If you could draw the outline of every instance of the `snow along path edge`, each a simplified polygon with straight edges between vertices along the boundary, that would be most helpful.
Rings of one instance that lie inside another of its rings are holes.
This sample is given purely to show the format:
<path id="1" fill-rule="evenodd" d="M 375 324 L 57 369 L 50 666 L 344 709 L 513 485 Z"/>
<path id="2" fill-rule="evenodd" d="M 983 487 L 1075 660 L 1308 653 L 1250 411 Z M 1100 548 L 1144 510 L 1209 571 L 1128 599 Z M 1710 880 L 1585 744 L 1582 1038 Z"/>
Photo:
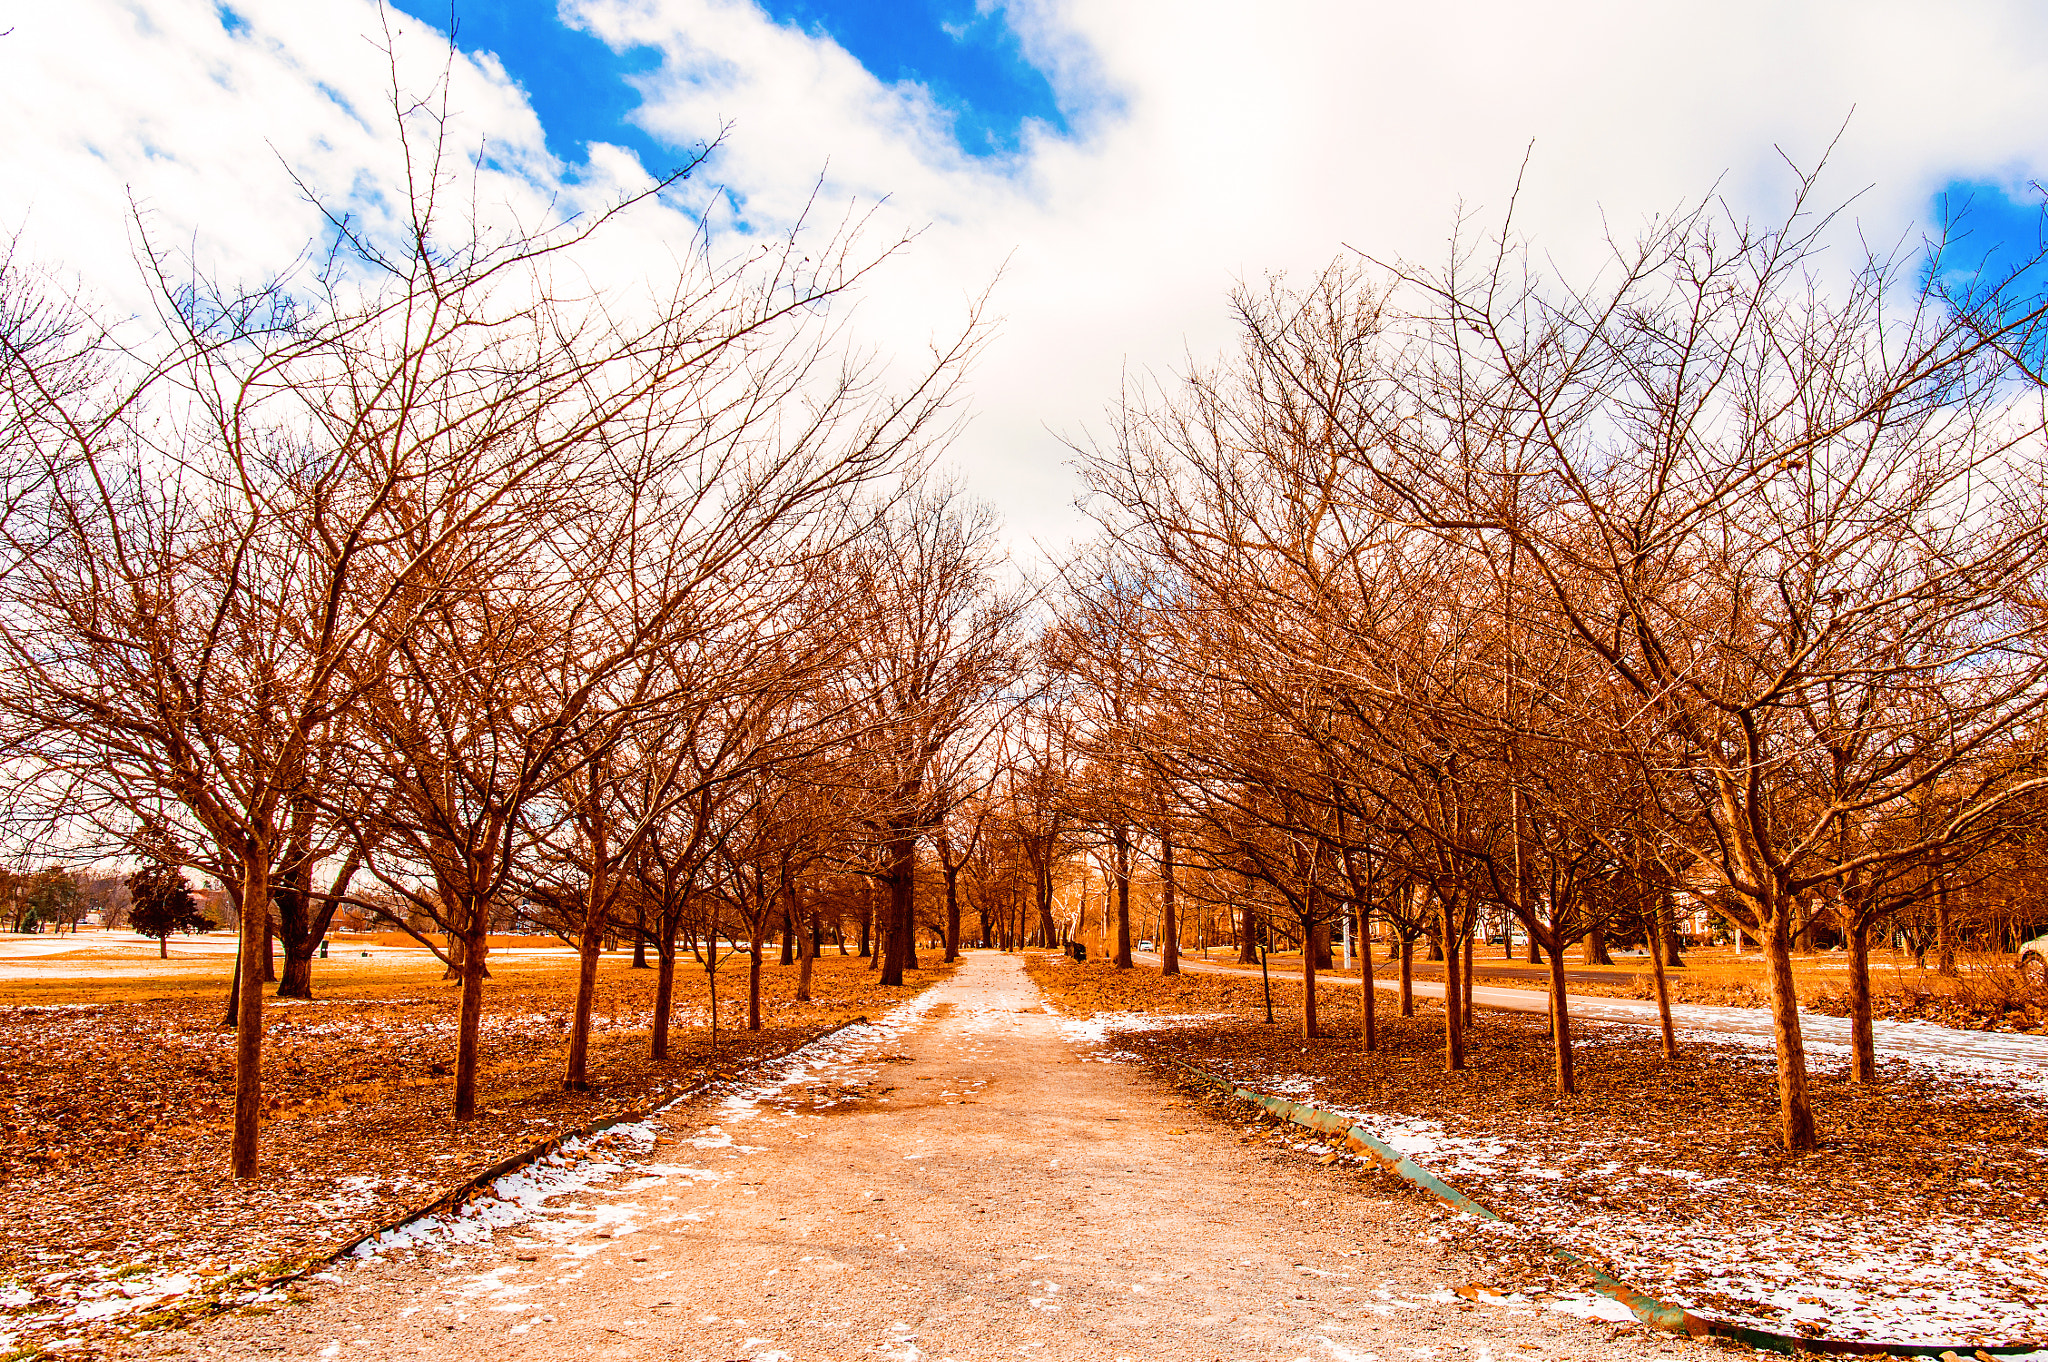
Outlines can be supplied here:
<path id="1" fill-rule="evenodd" d="M 1618 1280 L 1581 1255 L 1560 1246 L 1537 1241 L 1552 1257 L 1589 1273 L 1596 1290 L 1626 1307 L 1640 1321 L 1651 1328 L 1696 1337 L 1721 1337 L 1775 1352 L 1809 1352 L 1909 1358 L 1938 1358 L 1946 1355 L 2024 1357 L 2039 1355 L 2032 1344 L 1986 1346 L 1955 1343 L 1892 1344 L 1779 1333 L 1700 1314 L 1667 1303 Z M 1190 1063 L 1169 1057 L 1170 1063 L 1252 1105 L 1322 1135 L 1341 1139 L 1347 1147 L 1453 1208 L 1481 1220 L 1508 1223 L 1504 1217 L 1444 1181 L 1361 1125 L 1313 1104 L 1260 1092 Z"/>
<path id="2" fill-rule="evenodd" d="M 588 1139 L 612 1127 L 639 1122 L 701 1096 L 761 1068 L 785 1061 L 803 1050 L 852 1027 L 870 1024 L 863 1014 L 823 1030 L 780 1053 L 758 1057 L 731 1073 L 712 1077 L 645 1109 L 627 1109 L 548 1137 L 493 1164 L 428 1200 L 336 1247 L 320 1252 L 287 1271 L 259 1279 L 241 1278 L 206 1299 L 166 1303 L 121 1333 L 128 1336 L 171 1325 L 182 1328 L 254 1303 L 275 1300 L 280 1289 L 307 1278 L 355 1253 L 358 1249 L 386 1235 L 454 1209 L 508 1175 L 540 1161 L 569 1144 Z"/>

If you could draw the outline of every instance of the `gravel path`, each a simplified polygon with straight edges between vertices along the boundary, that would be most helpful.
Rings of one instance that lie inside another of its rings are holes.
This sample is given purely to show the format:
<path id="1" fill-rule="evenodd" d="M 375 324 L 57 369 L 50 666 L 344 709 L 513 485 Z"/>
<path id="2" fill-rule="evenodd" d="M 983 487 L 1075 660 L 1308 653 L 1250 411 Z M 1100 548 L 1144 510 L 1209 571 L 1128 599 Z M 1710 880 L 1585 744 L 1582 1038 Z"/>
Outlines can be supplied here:
<path id="1" fill-rule="evenodd" d="M 1440 1211 L 1379 1177 L 1256 1142 L 1129 1066 L 1085 1060 L 1013 956 L 974 951 L 956 976 L 924 994 L 897 1031 L 803 1053 L 753 1093 L 667 1114 L 645 1150 L 597 1185 L 569 1194 L 478 1243 L 430 1242 L 336 1268 L 295 1303 L 130 1342 L 125 1356 L 536 1358 L 645 1358 L 806 1362 L 810 1359 L 1372 1359 L 1641 1358 L 1698 1351 L 1693 1343 L 1551 1311 L 1470 1304 L 1448 1290 L 1483 1276 L 1476 1263 L 1435 1242 Z"/>
<path id="2" fill-rule="evenodd" d="M 1963 1030 L 1930 1023 L 1877 1020 L 1872 1027 L 1877 1054 L 1924 1063 L 2005 1066 L 2048 1071 L 2048 1035 Z M 1723 1036 L 1768 1048 L 1774 1043 L 1771 1015 L 1767 1010 L 1698 1004 L 1672 1004 L 1673 1023 L 1680 1029 Z M 1574 1021 L 1600 1021 L 1652 1027 L 1661 1025 L 1655 1002 L 1571 994 L 1568 1009 Z M 1475 982 L 1471 993 L 1476 1004 L 1501 1010 L 1548 1014 L 1548 992 L 1508 987 L 1489 987 Z M 1801 1036 L 1809 1047 L 1847 1054 L 1850 1043 L 1849 1020 L 1801 1010 Z M 1256 968 L 1181 958 L 1184 970 L 1258 978 Z M 1318 974 L 1321 987 L 1358 989 L 1356 972 L 1348 976 Z M 1412 986 L 1417 997 L 1442 999 L 1443 983 L 1416 979 Z M 1398 992 L 1399 983 L 1382 973 L 1374 980 L 1380 990 Z M 1299 985 L 1299 970 L 1273 970 L 1274 978 Z"/>

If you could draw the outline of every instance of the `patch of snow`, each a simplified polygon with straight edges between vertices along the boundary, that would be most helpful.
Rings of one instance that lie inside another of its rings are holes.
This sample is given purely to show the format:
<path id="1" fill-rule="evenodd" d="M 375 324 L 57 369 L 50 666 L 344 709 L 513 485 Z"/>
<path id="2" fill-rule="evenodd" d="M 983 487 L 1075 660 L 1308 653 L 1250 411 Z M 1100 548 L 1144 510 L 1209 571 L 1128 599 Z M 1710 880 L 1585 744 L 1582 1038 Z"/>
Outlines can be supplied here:
<path id="1" fill-rule="evenodd" d="M 1590 1319 L 1599 1319 L 1620 1323 L 1632 1323 L 1635 1319 L 1633 1312 L 1618 1301 L 1599 1295 L 1574 1295 L 1546 1300 L 1543 1308 L 1557 1312 Z"/>

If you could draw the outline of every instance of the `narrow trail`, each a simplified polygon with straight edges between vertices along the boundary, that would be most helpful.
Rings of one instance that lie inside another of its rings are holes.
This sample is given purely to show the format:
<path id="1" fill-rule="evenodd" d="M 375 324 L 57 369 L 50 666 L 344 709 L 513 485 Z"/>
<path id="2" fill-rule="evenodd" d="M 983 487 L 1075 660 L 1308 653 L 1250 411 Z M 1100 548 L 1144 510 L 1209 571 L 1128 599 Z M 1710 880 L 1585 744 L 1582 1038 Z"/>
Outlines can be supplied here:
<path id="1" fill-rule="evenodd" d="M 2048 1035 L 1961 1030 L 1926 1022 L 1876 1021 L 1872 1029 L 1877 1055 L 1925 1063 L 2006 1066 L 2048 1071 Z M 1676 1028 L 1736 1039 L 1770 1048 L 1774 1037 L 1771 1014 L 1767 1009 L 1674 1003 L 1671 1009 Z M 1652 1027 L 1661 1025 L 1655 1002 L 1569 993 L 1568 1011 L 1574 1022 L 1597 1021 Z M 1471 995 L 1477 1005 L 1508 1011 L 1549 1014 L 1549 994 L 1531 989 L 1489 986 L 1475 982 Z M 1847 1055 L 1851 1043 L 1848 1019 L 1801 1010 L 1801 1033 L 1808 1047 Z M 1183 970 L 1258 979 L 1257 969 L 1181 957 Z M 1348 975 L 1318 974 L 1320 987 L 1358 989 L 1356 972 Z M 1443 983 L 1417 979 L 1412 983 L 1416 997 L 1442 999 Z M 1273 970 L 1274 979 L 1299 986 L 1300 971 Z M 1398 992 L 1398 979 L 1376 977 L 1378 990 Z"/>
<path id="2" fill-rule="evenodd" d="M 1478 1265 L 1434 1242 L 1432 1207 L 1341 1164 L 1325 1168 L 1298 1151 L 1237 1142 L 1236 1131 L 1128 1065 L 1090 1060 L 1069 1041 L 1017 957 L 974 951 L 956 975 L 920 997 L 897 1031 L 804 1051 L 752 1091 L 661 1117 L 648 1147 L 610 1176 L 477 1243 L 424 1242 L 337 1267 L 294 1304 L 130 1342 L 126 1356 L 559 1359 L 642 1358 L 806 1362 L 810 1359 L 1370 1359 L 1634 1358 L 1695 1351 L 1693 1344 L 1551 1312 L 1470 1305 L 1447 1290 L 1474 1280 Z"/>

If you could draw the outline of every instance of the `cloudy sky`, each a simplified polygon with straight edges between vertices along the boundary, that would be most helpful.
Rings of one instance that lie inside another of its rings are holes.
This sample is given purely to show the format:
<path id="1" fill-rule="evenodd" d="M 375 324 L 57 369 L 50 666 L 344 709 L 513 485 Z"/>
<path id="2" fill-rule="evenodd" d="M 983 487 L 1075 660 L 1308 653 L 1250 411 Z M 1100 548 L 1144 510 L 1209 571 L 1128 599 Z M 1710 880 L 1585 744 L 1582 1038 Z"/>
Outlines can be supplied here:
<path id="1" fill-rule="evenodd" d="M 1434 259 L 1458 210 L 1498 215 L 1528 155 L 1519 222 L 1562 260 L 1716 185 L 1738 212 L 1771 215 L 1791 185 L 1784 158 L 1811 165 L 1840 131 L 1824 187 L 1871 241 L 1914 243 L 1947 202 L 1972 201 L 1979 245 L 2036 233 L 2037 179 L 2048 179 L 2048 7 L 2035 0 L 1490 0 L 1210 3 L 1190 0 L 454 0 L 452 106 L 469 145 L 486 145 L 507 202 L 593 207 L 725 135 L 689 192 L 641 217 L 616 247 L 619 270 L 657 272 L 706 211 L 724 243 L 783 229 L 818 191 L 821 217 L 882 203 L 871 240 L 921 229 L 916 246 L 877 275 L 856 319 L 874 345 L 907 350 L 952 326 L 999 271 L 1000 332 L 974 376 L 974 419 L 952 454 L 972 487 L 1001 508 L 1021 545 L 1062 542 L 1076 530 L 1062 438 L 1098 425 L 1125 372 L 1166 371 L 1229 344 L 1226 298 L 1235 281 L 1316 269 L 1343 251 Z M 372 215 L 395 194 L 385 34 L 406 85 L 427 87 L 449 57 L 449 0 L 237 0 L 0 0 L 0 229 L 118 306 L 139 306 L 132 252 L 138 210 L 151 238 L 218 274 L 254 280 L 287 265 L 321 229 L 287 169 L 328 199 Z"/>

